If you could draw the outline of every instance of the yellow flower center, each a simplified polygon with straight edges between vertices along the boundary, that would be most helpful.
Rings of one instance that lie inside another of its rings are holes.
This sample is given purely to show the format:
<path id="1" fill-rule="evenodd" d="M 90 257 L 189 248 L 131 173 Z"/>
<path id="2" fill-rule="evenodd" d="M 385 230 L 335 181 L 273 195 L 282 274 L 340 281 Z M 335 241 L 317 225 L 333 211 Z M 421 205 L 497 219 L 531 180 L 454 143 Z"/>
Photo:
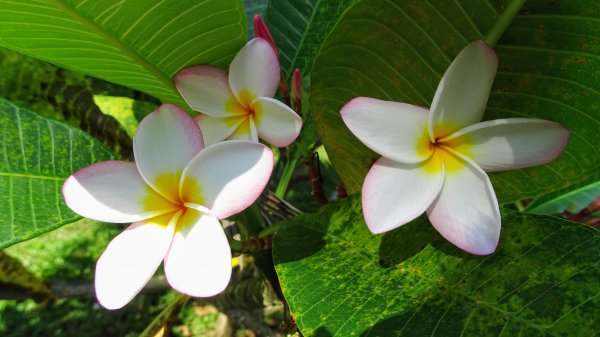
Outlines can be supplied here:
<path id="1" fill-rule="evenodd" d="M 416 145 L 417 151 L 420 156 L 428 157 L 427 162 L 423 167 L 424 170 L 433 174 L 437 174 L 441 173 L 442 167 L 442 163 L 445 170 L 446 174 L 451 174 L 459 172 L 464 167 L 463 160 L 455 154 L 457 152 L 468 155 L 469 145 L 462 141 L 459 143 L 452 140 L 447 141 L 443 138 L 438 138 L 433 141 L 430 140 L 426 123 L 422 128 L 423 131 L 420 137 L 418 137 Z"/>

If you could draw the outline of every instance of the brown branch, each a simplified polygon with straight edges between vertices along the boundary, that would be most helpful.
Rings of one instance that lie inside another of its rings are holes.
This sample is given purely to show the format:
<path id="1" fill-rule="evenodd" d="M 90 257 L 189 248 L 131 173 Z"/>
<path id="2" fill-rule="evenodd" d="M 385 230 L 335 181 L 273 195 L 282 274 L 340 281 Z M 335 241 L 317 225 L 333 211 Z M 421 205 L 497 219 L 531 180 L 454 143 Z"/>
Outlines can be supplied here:
<path id="1" fill-rule="evenodd" d="M 321 178 L 320 173 L 317 167 L 319 163 L 315 160 L 316 154 L 314 153 L 307 158 L 305 165 L 309 176 L 312 189 L 311 196 L 312 194 L 320 205 L 324 205 L 328 204 L 328 200 L 326 196 L 321 182 Z"/>

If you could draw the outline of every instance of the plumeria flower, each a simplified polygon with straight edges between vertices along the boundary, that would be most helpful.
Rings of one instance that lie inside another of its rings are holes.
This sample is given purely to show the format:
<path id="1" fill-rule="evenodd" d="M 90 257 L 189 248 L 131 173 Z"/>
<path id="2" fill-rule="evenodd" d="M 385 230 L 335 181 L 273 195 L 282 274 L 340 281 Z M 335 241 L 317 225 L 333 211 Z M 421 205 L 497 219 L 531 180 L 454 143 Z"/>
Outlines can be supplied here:
<path id="1" fill-rule="evenodd" d="M 497 199 L 486 172 L 490 172 L 534 166 L 552 161 L 565 149 L 569 136 L 568 131 L 558 124 L 540 119 L 512 118 L 481 122 L 498 64 L 496 53 L 484 41 L 475 41 L 462 50 L 446 71 L 436 91 L 430 110 L 409 104 L 359 97 L 346 104 L 341 111 L 342 118 L 351 131 L 368 147 L 382 156 L 372 167 L 365 178 L 362 190 L 362 203 L 365 220 L 372 233 L 381 233 L 396 228 L 411 221 L 426 211 L 430 221 L 437 231 L 451 243 L 472 254 L 487 255 L 495 251 L 499 240 L 501 221 Z"/>
<path id="2" fill-rule="evenodd" d="M 187 113 L 175 105 L 164 104 L 142 120 L 134 137 L 134 149 L 135 163 L 120 161 L 105 161 L 88 166 L 69 177 L 63 185 L 63 194 L 67 205 L 75 212 L 85 217 L 100 221 L 116 223 L 132 223 L 125 231 L 113 239 L 97 262 L 95 277 L 96 294 L 100 304 L 109 309 L 118 309 L 128 303 L 146 284 L 163 260 L 166 277 L 170 285 L 179 292 L 198 297 L 212 296 L 222 291 L 228 284 L 231 273 L 231 251 L 219 220 L 242 211 L 255 201 L 267 183 L 273 167 L 273 156 L 270 149 L 261 144 L 244 141 L 229 141 L 205 147 L 200 129 Z"/>
<path id="3" fill-rule="evenodd" d="M 192 109 L 202 113 L 197 120 L 204 136 L 205 143 L 212 144 L 227 139 L 244 139 L 257 142 L 259 138 L 277 147 L 284 147 L 290 144 L 298 137 L 303 121 L 291 108 L 274 98 L 280 79 L 280 68 L 276 52 L 268 42 L 261 38 L 255 38 L 247 43 L 236 56 L 230 65 L 228 73 L 222 69 L 204 65 L 193 66 L 180 71 L 175 77 L 175 84 L 182 96 Z"/>

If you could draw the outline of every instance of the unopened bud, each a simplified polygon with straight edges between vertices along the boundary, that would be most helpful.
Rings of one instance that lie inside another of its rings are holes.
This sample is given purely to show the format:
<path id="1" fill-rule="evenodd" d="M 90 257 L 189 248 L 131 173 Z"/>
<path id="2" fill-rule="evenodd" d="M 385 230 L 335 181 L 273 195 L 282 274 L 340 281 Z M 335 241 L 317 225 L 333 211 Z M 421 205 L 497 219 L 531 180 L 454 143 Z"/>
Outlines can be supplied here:
<path id="1" fill-rule="evenodd" d="M 267 41 L 272 47 L 276 52 L 277 50 L 275 43 L 271 34 L 264 21 L 260 15 L 255 15 L 254 18 L 254 28 L 255 36 L 259 38 L 261 38 Z"/>

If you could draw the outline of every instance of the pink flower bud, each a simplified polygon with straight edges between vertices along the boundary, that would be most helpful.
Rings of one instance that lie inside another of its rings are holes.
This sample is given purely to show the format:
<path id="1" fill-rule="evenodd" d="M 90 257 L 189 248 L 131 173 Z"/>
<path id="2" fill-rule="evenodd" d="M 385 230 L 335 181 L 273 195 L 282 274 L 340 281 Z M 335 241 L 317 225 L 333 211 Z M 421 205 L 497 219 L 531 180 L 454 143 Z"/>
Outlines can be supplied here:
<path id="1" fill-rule="evenodd" d="M 292 80 L 292 99 L 295 101 L 300 101 L 302 96 L 302 76 L 300 71 L 297 67 L 293 73 Z"/>
<path id="2" fill-rule="evenodd" d="M 277 51 L 277 49 L 275 43 L 271 34 L 264 21 L 260 15 L 255 15 L 254 18 L 254 28 L 255 36 L 259 38 L 261 38 L 267 41 L 272 46 L 275 51 Z"/>

